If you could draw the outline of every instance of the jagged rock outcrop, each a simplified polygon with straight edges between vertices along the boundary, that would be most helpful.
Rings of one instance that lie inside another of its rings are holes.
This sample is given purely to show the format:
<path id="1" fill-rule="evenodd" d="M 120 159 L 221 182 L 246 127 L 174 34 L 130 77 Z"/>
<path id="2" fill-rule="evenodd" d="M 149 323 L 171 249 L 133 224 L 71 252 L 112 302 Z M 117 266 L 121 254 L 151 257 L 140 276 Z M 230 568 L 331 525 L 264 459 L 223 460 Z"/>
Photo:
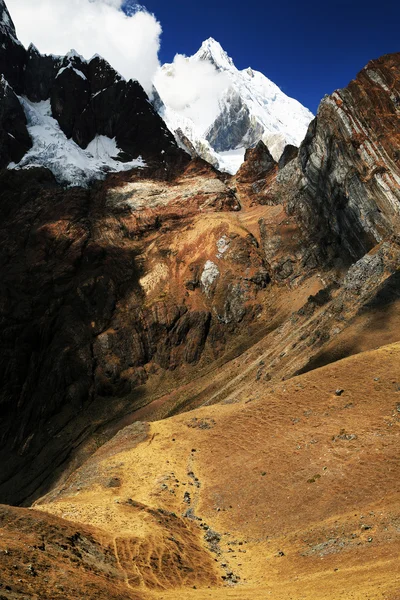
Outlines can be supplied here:
<path id="1" fill-rule="evenodd" d="M 262 218 L 261 223 L 262 242 L 272 275 L 283 281 L 294 280 L 313 269 L 330 266 L 344 269 L 362 257 L 375 246 L 398 231 L 400 212 L 400 170 L 397 155 L 399 140 L 399 108 L 400 54 L 392 54 L 371 62 L 347 88 L 337 91 L 322 101 L 316 119 L 311 123 L 306 137 L 300 148 L 298 156 L 281 169 L 266 191 L 267 203 L 281 208 L 282 218 L 278 221 Z"/>
<path id="2" fill-rule="evenodd" d="M 24 48 L 17 38 L 14 24 L 4 1 L 0 0 L 0 75 L 3 74 L 7 81 L 15 90 L 17 94 L 22 93 L 24 86 L 23 80 L 24 78 L 24 70 L 26 62 L 26 52 Z"/>
<path id="3" fill-rule="evenodd" d="M 27 97 L 33 102 L 38 102 L 46 100 L 50 97 L 52 88 L 54 84 L 57 75 L 62 65 L 62 58 L 51 55 L 42 55 L 36 47 L 31 44 L 27 51 L 26 67 L 24 77 L 24 91 Z"/>
<path id="4" fill-rule="evenodd" d="M 95 57 L 88 63 L 79 56 L 71 52 L 62 61 L 51 88 L 50 95 L 53 115 L 68 138 L 72 138 L 81 148 L 86 148 L 96 135 L 103 135 L 116 140 L 118 146 L 126 155 L 125 161 L 136 157 L 140 154 L 149 159 L 155 157 L 159 158 L 160 154 L 177 150 L 174 138 L 149 102 L 146 93 L 137 81 L 125 81 L 103 58 Z"/>
<path id="5" fill-rule="evenodd" d="M 265 180 L 276 169 L 276 163 L 265 144 L 260 140 L 255 147 L 246 150 L 245 161 L 237 174 L 236 179 L 239 183 L 254 183 L 258 181 Z"/>
<path id="6" fill-rule="evenodd" d="M 276 177 L 278 170 L 278 166 L 264 142 L 260 141 L 255 147 L 246 150 L 245 159 L 235 178 L 240 191 L 240 195 L 251 202 L 255 202 L 259 204 L 269 204 L 269 190 Z"/>
<path id="7" fill-rule="evenodd" d="M 398 158 L 400 101 L 400 54 L 392 54 L 370 62 L 349 86 L 324 99 L 303 143 L 296 163 L 289 163 L 290 172 L 281 171 L 278 195 L 286 204 L 288 215 L 293 216 L 305 234 L 323 249 L 326 258 L 335 256 L 351 262 L 361 257 L 375 245 L 398 229 L 400 213 L 400 167 Z"/>
<path id="8" fill-rule="evenodd" d="M 32 144 L 27 128 L 27 121 L 22 107 L 16 95 L 2 74 L 0 77 L 0 169 L 5 167 L 11 162 L 19 162 L 26 152 L 31 148 Z"/>

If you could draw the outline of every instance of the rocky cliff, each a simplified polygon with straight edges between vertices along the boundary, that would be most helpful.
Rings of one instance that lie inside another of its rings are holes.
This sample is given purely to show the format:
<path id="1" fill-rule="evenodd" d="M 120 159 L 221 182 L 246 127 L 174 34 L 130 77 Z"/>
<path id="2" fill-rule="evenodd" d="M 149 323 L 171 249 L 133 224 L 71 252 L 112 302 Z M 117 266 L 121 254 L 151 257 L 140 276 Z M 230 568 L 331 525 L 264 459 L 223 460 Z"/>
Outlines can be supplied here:
<path id="1" fill-rule="evenodd" d="M 398 158 L 399 131 L 400 55 L 393 54 L 371 62 L 346 89 L 339 90 L 322 101 L 316 118 L 311 124 L 297 158 L 293 158 L 279 173 L 273 185 L 268 188 L 268 202 L 283 206 L 289 223 L 297 232 L 299 241 L 289 260 L 298 265 L 293 269 L 299 274 L 308 263 L 319 267 L 329 265 L 344 268 L 364 255 L 382 241 L 398 234 L 400 207 L 400 170 Z M 264 237 L 274 236 L 270 228 Z"/>
<path id="2" fill-rule="evenodd" d="M 0 55 L 0 72 L 14 89 L 17 93 L 21 93 L 23 89 L 23 73 L 26 62 L 26 52 L 24 48 L 17 38 L 15 27 L 4 0 L 0 0 L 0 46 L 1 50 Z"/>

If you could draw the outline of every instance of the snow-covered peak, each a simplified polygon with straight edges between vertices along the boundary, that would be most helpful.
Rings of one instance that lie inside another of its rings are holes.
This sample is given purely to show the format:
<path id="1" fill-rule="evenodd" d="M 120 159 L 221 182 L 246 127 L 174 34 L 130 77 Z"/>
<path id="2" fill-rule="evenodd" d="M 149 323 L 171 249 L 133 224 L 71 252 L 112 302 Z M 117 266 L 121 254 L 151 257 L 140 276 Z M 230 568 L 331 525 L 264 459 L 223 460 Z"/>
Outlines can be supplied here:
<path id="1" fill-rule="evenodd" d="M 253 146 L 262 140 L 266 143 L 275 159 L 278 160 L 286 144 L 299 146 L 305 136 L 309 124 L 313 118 L 312 113 L 295 99 L 289 97 L 274 83 L 263 74 L 250 68 L 238 70 L 233 61 L 214 38 L 205 40 L 198 51 L 191 57 L 177 55 L 172 64 L 162 67 L 156 77 L 155 84 L 165 107 L 162 115 L 170 129 L 175 132 L 181 130 L 195 149 L 202 149 L 200 155 L 209 160 L 211 155 L 213 159 L 218 158 L 221 169 L 228 158 L 235 157 L 235 168 L 239 157 L 244 154 L 245 149 Z"/>
<path id="2" fill-rule="evenodd" d="M 214 65 L 217 70 L 228 70 L 235 69 L 235 66 L 232 60 L 217 41 L 211 37 L 204 41 L 196 54 L 191 57 L 191 60 L 209 61 Z"/>
<path id="3" fill-rule="evenodd" d="M 67 59 L 71 61 L 73 59 L 77 59 L 83 63 L 87 63 L 86 59 L 75 50 L 73 49 L 72 49 L 65 55 L 65 59 Z"/>

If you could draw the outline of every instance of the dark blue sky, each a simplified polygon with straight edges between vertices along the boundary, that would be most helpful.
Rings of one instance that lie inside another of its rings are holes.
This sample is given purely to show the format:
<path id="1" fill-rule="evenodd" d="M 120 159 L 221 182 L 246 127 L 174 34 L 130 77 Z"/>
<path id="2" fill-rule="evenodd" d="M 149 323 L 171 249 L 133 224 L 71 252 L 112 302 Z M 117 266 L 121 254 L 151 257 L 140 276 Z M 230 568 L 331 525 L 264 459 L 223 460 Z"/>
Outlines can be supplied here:
<path id="1" fill-rule="evenodd" d="M 142 0 L 149 11 L 154 13 L 163 26 L 162 46 L 160 58 L 161 62 L 171 62 L 176 52 L 192 55 L 198 48 L 203 40 L 211 36 L 218 40 L 234 61 L 238 68 L 252 67 L 262 72 L 279 86 L 285 93 L 296 98 L 315 113 L 321 97 L 335 89 L 346 85 L 369 60 L 386 53 L 400 51 L 400 2 L 396 0 L 337 0 L 327 3 L 322 0 L 310 0 L 303 2 L 299 0 L 246 0 L 241 2 L 233 0 Z"/>

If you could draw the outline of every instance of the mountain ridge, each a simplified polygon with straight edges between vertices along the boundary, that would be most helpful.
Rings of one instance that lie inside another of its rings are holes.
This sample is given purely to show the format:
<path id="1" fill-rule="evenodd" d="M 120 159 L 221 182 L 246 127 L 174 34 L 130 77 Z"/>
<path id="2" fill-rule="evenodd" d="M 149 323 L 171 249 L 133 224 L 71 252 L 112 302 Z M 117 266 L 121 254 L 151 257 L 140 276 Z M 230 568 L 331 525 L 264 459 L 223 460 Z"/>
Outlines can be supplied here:
<path id="1" fill-rule="evenodd" d="M 23 135 L 27 139 L 32 138 L 34 147 L 23 139 L 19 152 L 10 155 L 10 168 L 24 168 L 33 165 L 40 165 L 50 168 L 58 180 L 68 185 L 87 185 L 96 179 L 104 177 L 107 171 L 125 170 L 143 164 L 142 157 L 127 147 L 126 137 L 113 126 L 103 124 L 98 132 L 94 123 L 104 121 L 96 95 L 105 92 L 94 84 L 92 64 L 98 69 L 96 77 L 106 77 L 108 88 L 113 84 L 121 88 L 140 87 L 136 82 L 127 82 L 103 59 L 96 55 L 88 61 L 73 50 L 65 56 L 43 55 L 31 44 L 26 51 L 16 37 L 15 28 L 3 1 L 3 25 L 0 33 L 14 58 L 1 68 L 16 95 L 22 97 L 21 104 L 26 114 L 27 128 Z M 214 166 L 235 173 L 243 162 L 245 148 L 252 146 L 262 137 L 278 160 L 286 143 L 298 145 L 305 134 L 306 125 L 313 116 L 298 103 L 287 97 L 261 74 L 250 69 L 239 72 L 230 58 L 217 41 L 209 37 L 194 56 L 187 59 L 193 63 L 206 63 L 220 73 L 229 74 L 228 88 L 221 99 L 219 113 L 208 125 L 205 131 L 201 131 L 192 120 L 168 107 L 154 90 L 153 106 L 163 119 L 183 150 L 207 160 Z M 28 103 L 51 101 L 51 108 L 44 116 L 42 107 L 35 107 Z M 269 114 L 269 105 L 274 103 L 279 96 L 282 106 Z M 69 98 L 62 79 L 74 92 L 75 99 Z M 65 169 L 60 167 L 60 156 L 68 157 Z M 90 149 L 101 144 L 102 150 L 93 154 Z M 281 119 L 287 120 L 290 110 L 295 111 L 285 126 Z M 125 102 L 119 92 L 113 102 Z M 288 134 L 288 127 L 299 132 L 294 136 Z M 297 123 L 299 115 L 303 123 L 300 127 Z M 247 80 L 254 80 L 253 88 Z M 175 145 L 171 137 L 168 144 Z M 65 106 L 58 110 L 61 101 Z M 284 127 L 286 133 L 279 132 Z M 144 93 L 141 103 L 145 101 Z"/>
<path id="2" fill-rule="evenodd" d="M 97 55 L 87 61 L 73 49 L 64 56 L 42 55 L 32 43 L 26 50 L 16 37 L 15 29 L 5 3 L 0 4 L 3 25 L 0 31 L 0 64 L 2 96 L 8 100 L 1 106 L 0 123 L 3 142 L 0 157 L 0 166 L 12 169 L 22 169 L 41 166 L 49 169 L 62 185 L 87 186 L 99 179 L 104 179 L 108 172 L 139 168 L 156 157 L 168 167 L 169 156 L 175 154 L 182 155 L 173 137 L 151 104 L 146 93 L 137 81 L 127 81 L 105 60 Z"/>

